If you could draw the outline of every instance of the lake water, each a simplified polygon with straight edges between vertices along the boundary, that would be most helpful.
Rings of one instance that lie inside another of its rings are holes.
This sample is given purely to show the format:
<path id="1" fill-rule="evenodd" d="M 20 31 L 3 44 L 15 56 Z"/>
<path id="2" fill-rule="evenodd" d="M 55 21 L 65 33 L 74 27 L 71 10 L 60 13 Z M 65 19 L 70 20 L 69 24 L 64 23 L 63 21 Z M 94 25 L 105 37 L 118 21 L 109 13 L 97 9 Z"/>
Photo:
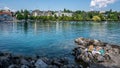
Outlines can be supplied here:
<path id="1" fill-rule="evenodd" d="M 71 53 L 72 49 L 76 46 L 74 42 L 74 39 L 79 37 L 83 37 L 87 38 L 96 39 L 102 40 L 102 41 L 111 43 L 116 44 L 120 44 L 120 22 L 107 22 L 109 23 L 102 22 L 98 23 L 92 22 L 55 22 L 57 23 L 53 22 L 49 23 L 45 22 L 37 22 L 21 23 L 23 22 L 18 23 L 14 23 L 0 22 L 0 51 L 11 52 L 15 54 L 20 54 L 30 56 L 32 55 L 33 56 L 37 54 L 37 55 L 44 56 L 67 56 Z"/>

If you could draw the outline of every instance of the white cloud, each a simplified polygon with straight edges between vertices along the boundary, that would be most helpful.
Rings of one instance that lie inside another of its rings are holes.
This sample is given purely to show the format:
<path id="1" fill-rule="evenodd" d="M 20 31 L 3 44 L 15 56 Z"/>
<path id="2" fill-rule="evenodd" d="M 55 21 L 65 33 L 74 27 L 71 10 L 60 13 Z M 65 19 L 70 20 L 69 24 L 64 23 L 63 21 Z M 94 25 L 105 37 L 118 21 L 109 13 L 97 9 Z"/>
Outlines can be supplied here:
<path id="1" fill-rule="evenodd" d="M 10 10 L 10 8 L 6 6 L 5 5 L 4 10 Z"/>
<path id="2" fill-rule="evenodd" d="M 16 12 L 16 10 L 9 8 L 6 4 L 2 3 L 0 3 L 0 10 L 9 10 L 13 12 Z"/>
<path id="3" fill-rule="evenodd" d="M 95 8 L 103 8 L 108 6 L 108 4 L 111 4 L 115 2 L 117 0 L 91 0 L 90 7 Z"/>
<path id="4" fill-rule="evenodd" d="M 15 12 L 17 11 L 6 6 L 2 9 L 7 10 L 9 10 L 13 12 Z"/>
<path id="5" fill-rule="evenodd" d="M 10 11 L 15 12 L 17 11 L 13 9 Z"/>

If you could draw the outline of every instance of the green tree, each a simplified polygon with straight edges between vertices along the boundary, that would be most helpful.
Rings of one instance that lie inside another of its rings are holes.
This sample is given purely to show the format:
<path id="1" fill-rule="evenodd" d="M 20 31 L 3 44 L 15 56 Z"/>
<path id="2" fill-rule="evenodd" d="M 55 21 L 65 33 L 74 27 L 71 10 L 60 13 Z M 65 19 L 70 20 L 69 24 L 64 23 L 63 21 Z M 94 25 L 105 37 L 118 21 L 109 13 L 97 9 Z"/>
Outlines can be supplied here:
<path id="1" fill-rule="evenodd" d="M 101 18 L 98 16 L 93 16 L 92 20 L 95 21 L 101 21 Z"/>
<path id="2" fill-rule="evenodd" d="M 72 11 L 68 9 L 63 8 L 65 9 L 63 11 L 67 13 L 71 13 Z"/>
<path id="3" fill-rule="evenodd" d="M 104 15 L 100 13 L 98 16 L 100 17 L 101 21 L 105 21 L 105 16 Z"/>
<path id="4" fill-rule="evenodd" d="M 24 19 L 27 20 L 30 14 L 28 10 L 24 10 Z"/>
<path id="5" fill-rule="evenodd" d="M 20 20 L 24 19 L 24 18 L 21 12 L 17 11 L 16 14 L 15 14 L 17 19 Z"/>

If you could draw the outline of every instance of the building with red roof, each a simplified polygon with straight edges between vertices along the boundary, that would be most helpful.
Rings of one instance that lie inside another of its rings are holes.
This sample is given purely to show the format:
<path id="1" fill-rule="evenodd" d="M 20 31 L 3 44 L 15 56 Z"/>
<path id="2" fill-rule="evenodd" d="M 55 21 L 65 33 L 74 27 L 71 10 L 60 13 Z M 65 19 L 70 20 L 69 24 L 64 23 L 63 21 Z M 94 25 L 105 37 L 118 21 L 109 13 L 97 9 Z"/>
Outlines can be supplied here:
<path id="1" fill-rule="evenodd" d="M 12 13 L 8 11 L 1 11 L 0 14 L 0 20 L 3 21 L 8 21 L 13 20 Z"/>

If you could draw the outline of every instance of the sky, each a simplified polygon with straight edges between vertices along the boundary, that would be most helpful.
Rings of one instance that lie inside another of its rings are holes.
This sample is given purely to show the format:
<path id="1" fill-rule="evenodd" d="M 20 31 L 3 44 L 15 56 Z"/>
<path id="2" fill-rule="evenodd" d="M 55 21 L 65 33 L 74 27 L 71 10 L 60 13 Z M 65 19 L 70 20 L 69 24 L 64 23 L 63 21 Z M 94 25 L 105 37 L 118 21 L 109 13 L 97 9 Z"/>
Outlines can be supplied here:
<path id="1" fill-rule="evenodd" d="M 63 10 L 64 8 L 69 9 L 74 11 L 77 10 L 82 10 L 86 11 L 95 10 L 100 10 L 104 11 L 105 10 L 109 10 L 111 9 L 116 11 L 120 11 L 120 0 L 0 0 L 0 9 L 4 8 L 4 9 L 19 10 L 24 9 L 33 10 L 37 9 L 42 10 Z"/>

